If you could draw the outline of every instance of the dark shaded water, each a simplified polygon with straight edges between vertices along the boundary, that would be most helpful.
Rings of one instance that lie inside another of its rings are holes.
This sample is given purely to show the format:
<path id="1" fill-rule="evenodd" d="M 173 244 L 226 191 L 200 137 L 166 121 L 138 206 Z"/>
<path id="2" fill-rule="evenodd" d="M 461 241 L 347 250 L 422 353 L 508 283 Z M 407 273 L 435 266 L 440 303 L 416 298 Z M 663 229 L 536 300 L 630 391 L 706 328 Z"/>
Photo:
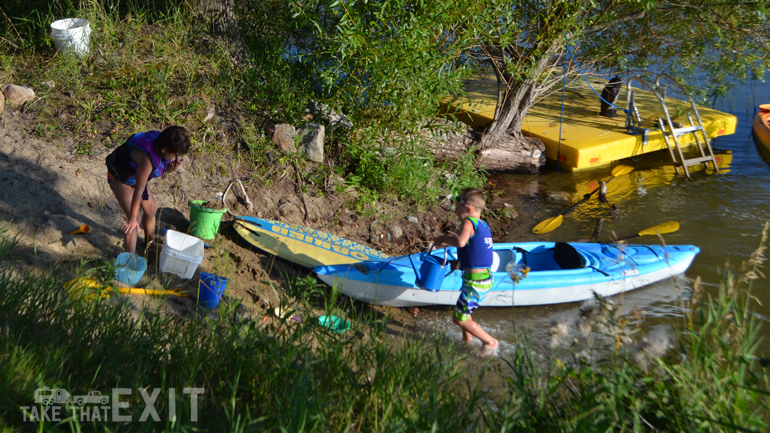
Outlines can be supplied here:
<path id="1" fill-rule="evenodd" d="M 609 178 L 611 166 L 573 173 L 549 170 L 537 175 L 497 175 L 490 180 L 500 189 L 515 194 L 558 192 L 567 195 L 565 203 L 531 201 L 516 211 L 527 217 L 514 220 L 505 234 L 495 234 L 500 241 L 522 241 L 537 240 L 568 241 L 591 237 L 598 217 L 607 218 L 600 241 L 609 241 L 613 230 L 618 237 L 630 236 L 641 230 L 671 220 L 679 221 L 680 230 L 663 236 L 667 244 L 695 244 L 702 250 L 686 274 L 688 280 L 700 276 L 705 284 L 707 292 L 715 293 L 720 273 L 728 262 L 735 270 L 758 247 L 764 222 L 770 221 L 770 163 L 751 136 L 752 122 L 758 104 L 770 102 L 770 85 L 753 81 L 736 89 L 728 97 L 717 100 L 714 108 L 731 113 L 739 118 L 736 133 L 713 141 L 714 149 L 725 154 L 722 165 L 729 165 L 729 172 L 720 175 L 703 169 L 694 174 L 692 182 L 676 174 L 666 151 L 622 161 L 634 167 L 633 171 L 608 183 L 608 200 L 618 208 L 610 217 L 607 206 L 591 199 L 567 215 L 559 228 L 547 234 L 535 235 L 530 232 L 535 223 L 559 214 L 594 188 L 597 180 Z M 565 304 L 544 307 L 482 308 L 473 317 L 501 341 L 501 354 L 513 350 L 514 322 L 518 331 L 526 331 L 537 348 L 549 345 L 549 322 L 556 317 L 576 315 L 580 304 Z M 666 281 L 634 291 L 614 300 L 628 311 L 635 307 L 644 310 L 658 322 L 666 322 L 676 316 L 679 295 L 687 296 L 691 283 L 685 279 Z M 446 310 L 430 310 L 421 316 L 425 324 L 451 336 L 460 337 Z M 770 283 L 764 278 L 755 283 L 755 293 L 764 305 L 756 311 L 762 317 L 770 317 Z M 639 243 L 661 243 L 656 236 L 634 239 Z M 770 336 L 770 326 L 766 326 L 762 334 Z"/>

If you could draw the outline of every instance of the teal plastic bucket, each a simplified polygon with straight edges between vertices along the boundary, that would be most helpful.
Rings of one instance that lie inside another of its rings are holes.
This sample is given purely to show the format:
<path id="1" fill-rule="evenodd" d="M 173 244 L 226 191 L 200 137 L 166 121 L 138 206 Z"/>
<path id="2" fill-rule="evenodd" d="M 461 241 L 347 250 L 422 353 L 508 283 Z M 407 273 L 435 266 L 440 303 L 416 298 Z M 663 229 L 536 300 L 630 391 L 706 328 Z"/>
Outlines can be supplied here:
<path id="1" fill-rule="evenodd" d="M 207 240 L 214 239 L 217 235 L 223 214 L 227 210 L 223 209 L 213 209 L 205 206 L 208 202 L 201 200 L 193 200 L 188 203 L 190 210 L 190 226 L 188 232 L 189 234 L 198 238 Z"/>
<path id="2" fill-rule="evenodd" d="M 213 274 L 205 273 L 201 272 L 200 277 L 198 300 L 199 303 L 209 308 L 216 308 L 218 305 L 225 290 L 227 282 L 226 278 Z"/>
<path id="3" fill-rule="evenodd" d="M 114 275 L 116 280 L 121 283 L 126 285 L 133 286 L 137 284 L 147 270 L 147 260 L 140 256 L 128 252 L 124 252 L 119 254 L 116 260 Z"/>

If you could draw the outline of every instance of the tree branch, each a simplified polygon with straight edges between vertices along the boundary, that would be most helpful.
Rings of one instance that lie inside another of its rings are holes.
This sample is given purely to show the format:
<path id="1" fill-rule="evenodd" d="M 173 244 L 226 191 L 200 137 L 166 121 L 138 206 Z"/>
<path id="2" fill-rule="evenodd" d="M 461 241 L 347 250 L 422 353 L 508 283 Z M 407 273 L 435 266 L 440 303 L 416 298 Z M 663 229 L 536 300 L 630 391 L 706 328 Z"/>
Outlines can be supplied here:
<path id="1" fill-rule="evenodd" d="M 646 11 L 629 14 L 619 17 L 617 19 L 604 23 L 586 28 L 585 34 L 588 35 L 600 32 L 614 26 L 642 19 L 648 16 L 648 12 Z M 656 10 L 658 11 L 663 13 L 681 9 L 681 7 L 667 7 Z"/>

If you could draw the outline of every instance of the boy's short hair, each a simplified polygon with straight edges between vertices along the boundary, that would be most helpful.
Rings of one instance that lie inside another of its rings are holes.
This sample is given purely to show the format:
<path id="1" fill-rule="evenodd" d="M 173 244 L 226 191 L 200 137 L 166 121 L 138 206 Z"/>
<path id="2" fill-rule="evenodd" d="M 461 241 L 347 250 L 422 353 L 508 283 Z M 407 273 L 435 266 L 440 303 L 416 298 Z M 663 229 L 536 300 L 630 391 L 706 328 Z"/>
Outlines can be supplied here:
<path id="1" fill-rule="evenodd" d="M 158 150 L 165 149 L 169 152 L 180 154 L 185 154 L 189 152 L 190 146 L 190 134 L 184 127 L 178 126 L 170 126 L 163 130 L 159 135 L 155 143 L 156 149 Z"/>
<path id="2" fill-rule="evenodd" d="M 462 205 L 467 205 L 471 206 L 480 212 L 485 208 L 485 199 L 484 195 L 482 191 L 476 188 L 465 188 L 457 195 L 456 200 Z"/>

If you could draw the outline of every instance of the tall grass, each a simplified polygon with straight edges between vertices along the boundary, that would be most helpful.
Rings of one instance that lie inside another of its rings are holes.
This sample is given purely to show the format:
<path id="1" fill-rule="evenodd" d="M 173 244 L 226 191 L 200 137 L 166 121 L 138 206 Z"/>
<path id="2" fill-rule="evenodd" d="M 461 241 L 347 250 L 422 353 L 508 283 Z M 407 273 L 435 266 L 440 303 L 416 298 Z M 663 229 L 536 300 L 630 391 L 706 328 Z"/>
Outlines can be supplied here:
<path id="1" fill-rule="evenodd" d="M 755 251 L 737 276 L 728 271 L 719 285 L 719 290 L 715 297 L 705 296 L 697 279 L 690 295 L 682 301 L 682 317 L 670 327 L 643 329 L 630 327 L 630 319 L 618 315 L 618 308 L 600 298 L 591 308 L 590 324 L 579 323 L 582 333 L 589 336 L 584 343 L 563 339 L 572 346 L 568 349 L 555 351 L 547 364 L 538 363 L 528 351 L 521 351 L 507 362 L 507 395 L 494 416 L 486 417 L 486 426 L 493 431 L 521 430 L 526 431 L 736 431 L 755 432 L 766 431 L 770 417 L 767 360 L 761 356 L 760 318 L 752 312 L 752 305 L 761 302 L 755 295 L 756 283 L 765 283 L 761 271 L 770 225 L 766 224 L 760 247 Z"/>
<path id="2" fill-rule="evenodd" d="M 238 321 L 225 311 L 213 321 L 202 314 L 185 321 L 156 311 L 134 312 L 125 302 L 81 301 L 71 298 L 54 275 L 35 279 L 14 276 L 8 261 L 8 243 L 4 241 L 0 282 L 0 326 L 4 335 L 0 344 L 0 425 L 11 428 L 52 431 L 73 429 L 100 430 L 106 425 L 119 430 L 158 431 L 187 431 L 193 427 L 207 431 L 390 431 L 438 428 L 472 430 L 475 422 L 459 414 L 456 408 L 475 396 L 462 391 L 457 359 L 438 357 L 422 344 L 411 343 L 394 352 L 382 338 L 368 335 L 362 322 L 343 335 L 327 333 L 309 318 L 299 323 L 287 322 L 273 328 L 256 321 Z M 133 391 L 121 399 L 131 405 L 121 414 L 133 416 L 133 423 L 125 425 L 109 422 L 85 422 L 68 409 L 62 423 L 23 421 L 22 407 L 34 406 L 34 390 L 43 386 L 68 389 L 75 396 L 95 389 L 109 395 L 113 388 L 127 388 Z M 150 395 L 155 387 L 162 390 L 155 404 L 162 421 L 138 422 L 146 406 L 139 392 L 144 388 Z M 185 387 L 203 388 L 206 392 L 199 397 L 198 422 L 192 422 L 191 398 L 182 392 Z M 176 422 L 168 419 L 170 389 L 176 389 Z"/>
<path id="3" fill-rule="evenodd" d="M 511 358 L 481 363 L 442 340 L 419 339 L 393 345 L 386 337 L 380 319 L 318 298 L 316 284 L 307 279 L 289 281 L 298 287 L 279 296 L 295 295 L 285 302 L 324 302 L 328 312 L 352 315 L 353 329 L 341 335 L 326 332 L 310 316 L 299 322 L 277 319 L 273 327 L 259 321 L 239 320 L 225 308 L 215 317 L 195 313 L 184 319 L 155 310 L 135 311 L 131 304 L 115 297 L 106 300 L 86 301 L 71 298 L 54 274 L 36 278 L 17 275 L 12 264 L 13 241 L 3 237 L 0 252 L 0 426 L 13 430 L 42 430 L 203 431 L 761 431 L 768 426 L 768 379 L 759 350 L 758 319 L 750 312 L 764 244 L 739 278 L 727 273 L 716 298 L 701 299 L 697 284 L 680 322 L 669 332 L 641 329 L 636 332 L 620 332 L 627 321 L 612 308 L 598 308 L 606 314 L 594 322 L 590 346 L 579 345 L 537 357 L 525 339 L 517 342 L 519 349 Z M 109 395 L 114 387 L 131 390 L 120 399 L 130 405 L 120 412 L 133 418 L 131 423 L 86 420 L 69 406 L 62 421 L 30 421 L 32 407 L 43 409 L 34 403 L 34 390 L 44 386 L 67 389 L 76 396 L 95 389 Z M 160 388 L 155 405 L 160 419 L 138 422 L 147 407 L 140 392 L 149 394 Z M 184 388 L 202 388 L 195 422 L 192 400 Z M 173 406 L 177 418 L 168 417 Z M 307 289 L 314 295 L 301 298 Z"/>

